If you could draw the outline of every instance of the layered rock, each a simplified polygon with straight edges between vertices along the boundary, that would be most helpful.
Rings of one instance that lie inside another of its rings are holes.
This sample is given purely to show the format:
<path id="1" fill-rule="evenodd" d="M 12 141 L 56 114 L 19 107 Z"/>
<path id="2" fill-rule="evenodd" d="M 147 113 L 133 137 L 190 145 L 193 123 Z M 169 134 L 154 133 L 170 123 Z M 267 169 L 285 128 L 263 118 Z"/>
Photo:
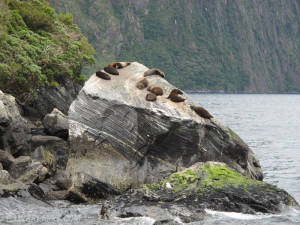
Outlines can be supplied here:
<path id="1" fill-rule="evenodd" d="M 120 76 L 111 76 L 111 80 L 104 80 L 94 75 L 87 81 L 76 99 L 69 108 L 69 130 L 71 150 L 67 167 L 67 172 L 74 176 L 78 173 L 83 173 L 90 176 L 119 190 L 123 190 L 143 184 L 157 182 L 174 172 L 184 169 L 198 162 L 213 161 L 225 162 L 232 169 L 250 178 L 262 180 L 262 172 L 258 161 L 247 145 L 232 131 L 214 119 L 205 119 L 196 114 L 191 108 L 194 104 L 184 92 L 182 97 L 186 99 L 184 102 L 176 103 L 167 98 L 174 87 L 161 77 L 156 75 L 147 77 L 149 86 L 163 88 L 163 96 L 157 96 L 157 100 L 152 102 L 146 101 L 147 89 L 139 90 L 135 85 L 143 78 L 144 73 L 148 68 L 136 62 L 128 66 L 119 70 Z"/>

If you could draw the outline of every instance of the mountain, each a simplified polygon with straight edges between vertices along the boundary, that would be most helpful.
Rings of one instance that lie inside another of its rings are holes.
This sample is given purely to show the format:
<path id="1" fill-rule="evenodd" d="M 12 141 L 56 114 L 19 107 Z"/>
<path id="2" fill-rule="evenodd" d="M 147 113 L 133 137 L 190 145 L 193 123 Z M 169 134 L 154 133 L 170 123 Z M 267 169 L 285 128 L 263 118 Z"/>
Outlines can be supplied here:
<path id="1" fill-rule="evenodd" d="M 180 0 L 92 0 L 50 0 L 51 5 L 59 12 L 73 14 L 75 22 L 81 29 L 96 50 L 96 65 L 88 70 L 90 74 L 111 61 L 120 60 L 138 61 L 149 67 L 158 67 L 166 72 L 168 80 L 178 86 L 185 89 L 202 90 L 206 89 L 213 90 L 260 92 L 285 92 L 300 91 L 300 2 L 296 0 L 191 0 L 184 1 Z"/>
<path id="2" fill-rule="evenodd" d="M 68 14 L 56 14 L 54 9 L 44 0 L 28 0 L 24 1 L 14 0 L 0 0 L 0 89 L 13 95 L 22 101 L 28 101 L 37 97 L 37 90 L 42 87 L 49 86 L 58 87 L 66 77 L 76 82 L 81 82 L 86 78 L 81 73 L 83 66 L 94 63 L 94 50 L 85 37 L 81 33 L 77 25 L 73 23 L 72 15 Z"/>

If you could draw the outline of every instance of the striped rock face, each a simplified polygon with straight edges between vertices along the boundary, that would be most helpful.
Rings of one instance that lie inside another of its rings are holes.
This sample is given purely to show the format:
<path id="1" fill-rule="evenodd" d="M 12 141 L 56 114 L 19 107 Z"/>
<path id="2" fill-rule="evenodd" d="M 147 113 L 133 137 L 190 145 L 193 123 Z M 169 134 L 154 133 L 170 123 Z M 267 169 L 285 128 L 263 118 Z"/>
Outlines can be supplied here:
<path id="1" fill-rule="evenodd" d="M 184 92 L 181 96 L 187 99 L 183 102 L 177 103 L 171 101 L 168 96 L 175 87 L 168 83 L 164 78 L 155 75 L 147 77 L 150 86 L 163 88 L 163 96 L 157 96 L 156 101 L 146 101 L 145 97 L 150 92 L 145 89 L 141 90 L 136 87 L 137 82 L 143 79 L 144 73 L 148 68 L 141 64 L 135 62 L 125 68 L 119 69 L 119 76 L 111 76 L 111 80 L 103 80 L 94 75 L 87 81 L 77 97 L 73 102 L 69 110 L 69 123 L 70 153 L 67 168 L 67 172 L 74 177 L 79 173 L 83 173 L 110 185 L 119 190 L 124 190 L 147 183 L 157 182 L 171 173 L 184 169 L 198 162 L 215 161 L 224 162 L 231 168 L 242 174 L 255 179 L 262 179 L 262 172 L 258 161 L 247 145 L 232 131 L 213 118 L 205 119 L 199 116 L 191 109 L 191 105 L 195 105 Z"/>

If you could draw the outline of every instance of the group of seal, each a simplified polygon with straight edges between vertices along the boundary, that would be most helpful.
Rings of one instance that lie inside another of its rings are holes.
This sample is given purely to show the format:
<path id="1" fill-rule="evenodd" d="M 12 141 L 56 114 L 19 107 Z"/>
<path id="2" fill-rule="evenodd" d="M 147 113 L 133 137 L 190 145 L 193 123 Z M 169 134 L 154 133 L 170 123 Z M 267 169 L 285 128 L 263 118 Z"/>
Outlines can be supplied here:
<path id="1" fill-rule="evenodd" d="M 119 71 L 116 69 L 121 69 L 131 64 L 130 62 L 115 62 L 108 64 L 104 69 L 105 72 L 101 71 L 97 71 L 96 74 L 97 77 L 106 80 L 111 80 L 110 74 L 111 75 L 119 75 Z"/>

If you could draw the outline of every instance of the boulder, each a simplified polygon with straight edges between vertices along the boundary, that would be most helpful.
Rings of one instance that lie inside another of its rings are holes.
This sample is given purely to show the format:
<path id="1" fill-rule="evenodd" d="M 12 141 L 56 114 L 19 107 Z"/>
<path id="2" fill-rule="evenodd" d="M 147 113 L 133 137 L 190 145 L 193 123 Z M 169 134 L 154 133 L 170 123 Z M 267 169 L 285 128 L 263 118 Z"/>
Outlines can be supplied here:
<path id="1" fill-rule="evenodd" d="M 69 129 L 70 153 L 66 171 L 75 177 L 77 173 L 83 173 L 111 186 L 118 190 L 124 191 L 132 187 L 136 187 L 142 184 L 155 183 L 174 172 L 184 169 L 198 162 L 215 161 L 223 162 L 236 171 L 250 178 L 261 180 L 263 177 L 261 168 L 258 161 L 249 147 L 231 130 L 223 125 L 214 118 L 206 119 L 199 116 L 190 106 L 195 105 L 184 92 L 181 97 L 186 101 L 177 103 L 170 100 L 168 96 L 175 87 L 170 84 L 163 78 L 155 75 L 146 77 L 150 86 L 163 88 L 163 96 L 157 96 L 157 100 L 150 102 L 145 99 L 148 92 L 146 88 L 142 90 L 136 88 L 136 84 L 144 78 L 144 72 L 149 69 L 141 64 L 135 62 L 130 65 L 119 70 L 120 76 L 111 76 L 111 80 L 105 80 L 98 78 L 95 74 L 90 77 L 70 107 L 69 112 Z"/>
<path id="2" fill-rule="evenodd" d="M 10 166 L 9 168 L 9 172 L 12 177 L 18 181 L 25 184 L 30 184 L 34 182 L 41 182 L 45 179 L 49 172 L 47 168 L 43 166 L 41 162 L 37 161 L 32 161 L 30 157 L 28 156 L 21 156 L 17 158 L 16 158 Z"/>
<path id="3" fill-rule="evenodd" d="M 9 171 L 12 177 L 16 179 L 25 173 L 29 166 L 32 162 L 31 158 L 28 156 L 21 156 L 17 158 L 16 158 L 12 164 L 9 169 Z"/>
<path id="4" fill-rule="evenodd" d="M 51 113 L 46 115 L 43 120 L 43 124 L 45 128 L 47 133 L 51 135 L 60 137 L 64 139 L 67 139 L 68 137 L 68 120 L 67 116 L 62 113 L 62 112 L 55 108 L 54 108 L 52 112 Z"/>
<path id="5" fill-rule="evenodd" d="M 297 203 L 294 198 L 285 191 L 275 186 L 256 180 L 248 178 L 229 168 L 224 163 L 216 162 L 210 162 L 202 163 L 200 162 L 179 172 L 172 174 L 156 184 L 148 184 L 137 190 L 131 190 L 119 197 L 109 201 L 106 213 L 110 219 L 116 216 L 123 217 L 130 215 L 148 216 L 157 219 L 158 212 L 163 212 L 159 219 L 172 219 L 177 216 L 185 223 L 202 220 L 205 209 L 210 209 L 219 211 L 238 212 L 250 214 L 261 213 L 278 213 L 287 206 L 295 206 Z"/>
<path id="6" fill-rule="evenodd" d="M 8 94 L 4 94 L 3 92 L 0 92 L 0 148 L 4 149 L 14 155 L 22 155 L 30 150 L 31 128 L 33 125 L 22 117 L 20 109 L 14 97 Z"/>
<path id="7" fill-rule="evenodd" d="M 3 166 L 4 169 L 8 170 L 13 163 L 14 163 L 15 159 L 11 154 L 5 151 L 1 150 L 0 151 L 0 162 Z"/>

